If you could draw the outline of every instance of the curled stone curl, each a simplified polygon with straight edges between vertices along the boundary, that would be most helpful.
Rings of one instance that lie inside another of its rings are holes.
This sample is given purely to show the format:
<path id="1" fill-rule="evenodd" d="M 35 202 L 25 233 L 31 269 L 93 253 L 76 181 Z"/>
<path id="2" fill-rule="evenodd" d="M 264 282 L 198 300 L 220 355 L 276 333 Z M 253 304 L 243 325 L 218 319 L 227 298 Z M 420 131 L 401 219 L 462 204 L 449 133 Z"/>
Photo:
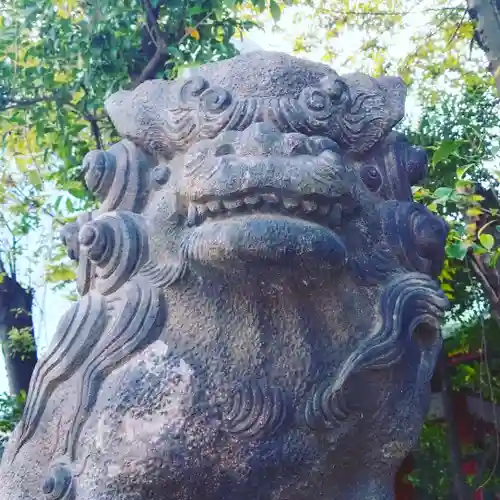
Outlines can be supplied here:
<path id="1" fill-rule="evenodd" d="M 64 463 L 56 463 L 51 466 L 42 486 L 42 492 L 44 496 L 44 500 L 75 500 L 75 488 L 73 475 L 69 466 Z"/>
<path id="2" fill-rule="evenodd" d="M 214 138 L 224 131 L 243 131 L 253 123 L 268 121 L 285 133 L 300 132 L 308 135 L 317 134 L 330 138 L 348 149 L 359 153 L 366 152 L 388 133 L 403 116 L 405 93 L 404 87 L 398 79 L 378 80 L 358 75 L 340 76 L 332 71 L 315 85 L 304 87 L 297 98 L 288 96 L 276 97 L 239 97 L 229 90 L 213 84 L 200 76 L 179 82 L 148 82 L 146 87 L 139 86 L 135 91 L 121 91 L 107 100 L 106 109 L 121 135 L 129 138 L 152 153 L 158 153 L 168 159 L 185 150 L 197 141 Z M 143 90 L 151 88 L 148 93 Z"/>
<path id="3" fill-rule="evenodd" d="M 251 439 L 268 438 L 275 434 L 284 422 L 287 414 L 287 406 L 283 392 L 280 388 L 270 388 L 262 380 L 253 380 L 240 385 L 234 392 L 231 409 L 225 419 L 225 429 L 233 437 L 239 439 Z"/>
<path id="4" fill-rule="evenodd" d="M 83 253 L 93 264 L 95 271 L 95 278 L 96 289 L 104 295 L 111 293 L 117 290 L 138 271 L 146 261 L 149 253 L 148 238 L 141 215 L 130 212 L 116 212 L 102 215 L 83 226 L 79 233 L 79 241 Z"/>
<path id="5" fill-rule="evenodd" d="M 92 151 L 86 155 L 83 161 L 83 169 L 86 184 L 90 191 L 96 195 L 100 202 L 99 213 L 117 210 L 126 210 L 134 212 L 138 212 L 142 209 L 147 198 L 149 182 L 151 161 L 142 150 L 130 141 L 122 140 L 105 151 L 100 150 Z"/>
<path id="6" fill-rule="evenodd" d="M 314 430 L 323 430 L 336 427 L 338 423 L 348 417 L 349 411 L 345 404 L 343 390 L 350 377 L 365 370 L 374 370 L 387 369 L 400 361 L 404 354 L 409 343 L 416 342 L 422 350 L 421 365 L 419 373 L 421 380 L 428 380 L 429 373 L 421 373 L 426 370 L 431 373 L 441 344 L 439 329 L 439 322 L 448 304 L 446 297 L 435 282 L 427 276 L 419 273 L 410 273 L 396 277 L 387 287 L 381 300 L 380 313 L 382 320 L 382 327 L 357 348 L 344 363 L 334 380 L 325 380 L 316 386 L 306 404 L 305 419 L 308 426 Z M 421 339 L 415 338 L 418 325 L 425 325 L 435 333 L 422 344 Z"/>

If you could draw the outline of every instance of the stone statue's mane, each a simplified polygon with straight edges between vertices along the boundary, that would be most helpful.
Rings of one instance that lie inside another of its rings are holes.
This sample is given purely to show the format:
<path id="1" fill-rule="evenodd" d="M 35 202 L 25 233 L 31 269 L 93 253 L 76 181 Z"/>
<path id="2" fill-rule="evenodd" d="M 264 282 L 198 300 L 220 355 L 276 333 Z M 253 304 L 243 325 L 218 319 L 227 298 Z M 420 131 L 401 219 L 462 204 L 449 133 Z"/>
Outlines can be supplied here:
<path id="1" fill-rule="evenodd" d="M 243 131 L 253 123 L 266 121 L 275 125 L 281 133 L 299 132 L 308 135 L 319 135 L 333 140 L 348 150 L 364 153 L 374 146 L 397 123 L 404 117 L 402 107 L 388 106 L 388 99 L 404 101 L 407 90 L 399 79 L 388 80 L 386 90 L 381 82 L 369 77 L 359 85 L 355 75 L 351 76 L 354 84 L 332 71 L 330 75 L 322 77 L 317 85 L 304 87 L 298 98 L 288 97 L 255 97 L 239 98 L 223 87 L 214 85 L 201 76 L 196 76 L 185 81 L 167 82 L 163 85 L 151 88 L 147 81 L 142 87 L 139 94 L 117 93 L 106 101 L 106 109 L 109 115 L 115 118 L 120 134 L 131 139 L 150 151 L 171 158 L 197 141 L 214 138 L 224 131 Z M 144 127 L 128 129 L 128 124 L 144 116 Z M 166 113 L 158 114 L 157 108 L 164 109 Z M 144 95 L 146 100 L 139 98 Z"/>

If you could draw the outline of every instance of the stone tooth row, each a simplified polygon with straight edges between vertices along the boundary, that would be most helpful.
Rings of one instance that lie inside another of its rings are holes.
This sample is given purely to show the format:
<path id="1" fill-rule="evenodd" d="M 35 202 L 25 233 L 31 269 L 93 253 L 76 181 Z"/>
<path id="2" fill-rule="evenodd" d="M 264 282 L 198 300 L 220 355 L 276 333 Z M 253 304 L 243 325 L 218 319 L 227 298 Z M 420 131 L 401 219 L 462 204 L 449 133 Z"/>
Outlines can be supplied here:
<path id="1" fill-rule="evenodd" d="M 250 195 L 243 198 L 231 199 L 212 200 L 205 203 L 190 203 L 188 209 L 187 225 L 192 226 L 202 223 L 208 217 L 213 217 L 227 214 L 242 213 L 250 211 L 265 212 L 285 211 L 298 216 L 302 215 L 319 218 L 328 218 L 328 224 L 335 226 L 340 225 L 342 216 L 342 207 L 340 203 L 328 202 L 319 203 L 313 200 L 307 199 L 297 199 L 289 197 L 285 197 L 281 198 L 277 195 L 273 193 L 267 193 L 256 195 Z"/>

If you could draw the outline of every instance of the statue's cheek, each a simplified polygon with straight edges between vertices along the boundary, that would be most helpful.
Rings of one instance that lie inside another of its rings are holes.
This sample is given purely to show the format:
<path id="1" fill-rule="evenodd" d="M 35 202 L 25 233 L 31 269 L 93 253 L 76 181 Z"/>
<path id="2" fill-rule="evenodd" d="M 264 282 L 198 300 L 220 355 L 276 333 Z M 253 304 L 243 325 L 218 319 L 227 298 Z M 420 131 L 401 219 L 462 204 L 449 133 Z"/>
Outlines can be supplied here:
<path id="1" fill-rule="evenodd" d="M 107 464 L 108 475 L 119 473 L 130 463 L 140 462 L 168 446 L 174 448 L 181 435 L 185 432 L 186 423 L 192 412 L 193 402 L 193 369 L 181 359 L 174 360 L 169 354 L 167 346 L 161 341 L 156 341 L 144 351 L 133 357 L 123 366 L 111 374 L 104 383 L 95 407 L 94 415 L 98 416 L 94 422 L 93 441 L 88 443 L 92 449 L 91 454 Z"/>
<path id="2" fill-rule="evenodd" d="M 413 349 L 409 348 L 399 362 L 386 370 L 374 371 L 367 370 L 353 377 L 346 386 L 346 401 L 349 409 L 360 417 L 357 423 L 360 434 L 367 433 L 367 440 L 369 446 L 363 453 L 375 460 L 398 465 L 412 449 L 418 439 L 418 432 L 422 425 L 428 410 L 430 395 L 430 384 L 421 378 L 422 368 L 422 357 L 417 347 Z M 373 428 L 378 428 L 377 436 L 368 438 Z"/>

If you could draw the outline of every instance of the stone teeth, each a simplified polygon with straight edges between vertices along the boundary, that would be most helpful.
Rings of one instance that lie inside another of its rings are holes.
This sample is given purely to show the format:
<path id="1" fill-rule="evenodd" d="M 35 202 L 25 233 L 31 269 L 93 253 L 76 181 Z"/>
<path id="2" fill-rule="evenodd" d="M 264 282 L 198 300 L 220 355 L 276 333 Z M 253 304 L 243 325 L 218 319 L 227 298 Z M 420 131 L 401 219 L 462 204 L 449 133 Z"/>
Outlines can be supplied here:
<path id="1" fill-rule="evenodd" d="M 243 200 L 239 199 L 234 199 L 236 200 L 223 200 L 223 206 L 228 210 L 234 210 L 244 205 Z"/>
<path id="2" fill-rule="evenodd" d="M 253 206 L 257 205 L 261 200 L 260 197 L 256 196 L 248 196 L 244 198 L 244 202 L 246 205 Z"/>
<path id="3" fill-rule="evenodd" d="M 300 204 L 299 201 L 289 198 L 284 198 L 282 202 L 284 207 L 288 210 L 296 209 L 299 205 Z"/>
<path id="4" fill-rule="evenodd" d="M 272 193 L 266 193 L 262 195 L 262 199 L 267 202 L 270 203 L 276 204 L 279 203 L 279 198 L 276 194 Z"/>
<path id="5" fill-rule="evenodd" d="M 318 207 L 317 203 L 311 200 L 303 200 L 301 204 L 303 209 L 306 213 L 310 213 L 316 211 Z"/>
<path id="6" fill-rule="evenodd" d="M 318 210 L 319 215 L 324 216 L 328 215 L 328 212 L 329 214 L 331 208 L 330 205 L 326 204 L 322 205 L 319 205 Z"/>
<path id="7" fill-rule="evenodd" d="M 336 164 L 340 162 L 340 155 L 337 153 L 328 149 L 327 149 L 322 152 L 320 156 L 324 159 L 326 159 L 329 163 L 333 163 Z"/>
<path id="8" fill-rule="evenodd" d="M 213 200 L 215 201 L 210 201 L 206 203 L 206 206 L 210 212 L 214 213 L 215 212 L 219 212 L 222 207 L 221 202 L 218 200 Z"/>
<path id="9" fill-rule="evenodd" d="M 195 207 L 199 217 L 203 218 L 205 217 L 208 210 L 207 206 L 203 204 L 199 204 Z"/>
<path id="10" fill-rule="evenodd" d="M 236 199 L 216 200 L 209 201 L 204 204 L 198 204 L 192 203 L 188 206 L 187 223 L 188 226 L 198 225 L 204 221 L 207 216 L 213 217 L 226 211 L 230 213 L 244 207 L 245 205 L 252 209 L 256 209 L 263 201 L 262 210 L 277 210 L 276 204 L 281 204 L 283 208 L 291 212 L 298 212 L 309 215 L 314 213 L 322 217 L 328 216 L 328 224 L 333 227 L 340 226 L 344 212 L 343 206 L 339 203 L 331 205 L 326 201 L 320 203 L 309 199 L 295 199 L 290 197 L 281 199 L 274 193 L 265 193 L 261 195 L 249 195 L 243 198 Z M 275 205 L 271 208 L 269 205 Z"/>
<path id="11" fill-rule="evenodd" d="M 342 216 L 342 208 L 341 204 L 337 203 L 332 207 L 332 210 L 330 216 L 330 222 L 335 226 L 337 226 L 341 224 Z"/>
<path id="12" fill-rule="evenodd" d="M 196 225 L 196 222 L 197 210 L 194 204 L 190 203 L 188 207 L 187 224 L 188 226 L 192 226 Z"/>

